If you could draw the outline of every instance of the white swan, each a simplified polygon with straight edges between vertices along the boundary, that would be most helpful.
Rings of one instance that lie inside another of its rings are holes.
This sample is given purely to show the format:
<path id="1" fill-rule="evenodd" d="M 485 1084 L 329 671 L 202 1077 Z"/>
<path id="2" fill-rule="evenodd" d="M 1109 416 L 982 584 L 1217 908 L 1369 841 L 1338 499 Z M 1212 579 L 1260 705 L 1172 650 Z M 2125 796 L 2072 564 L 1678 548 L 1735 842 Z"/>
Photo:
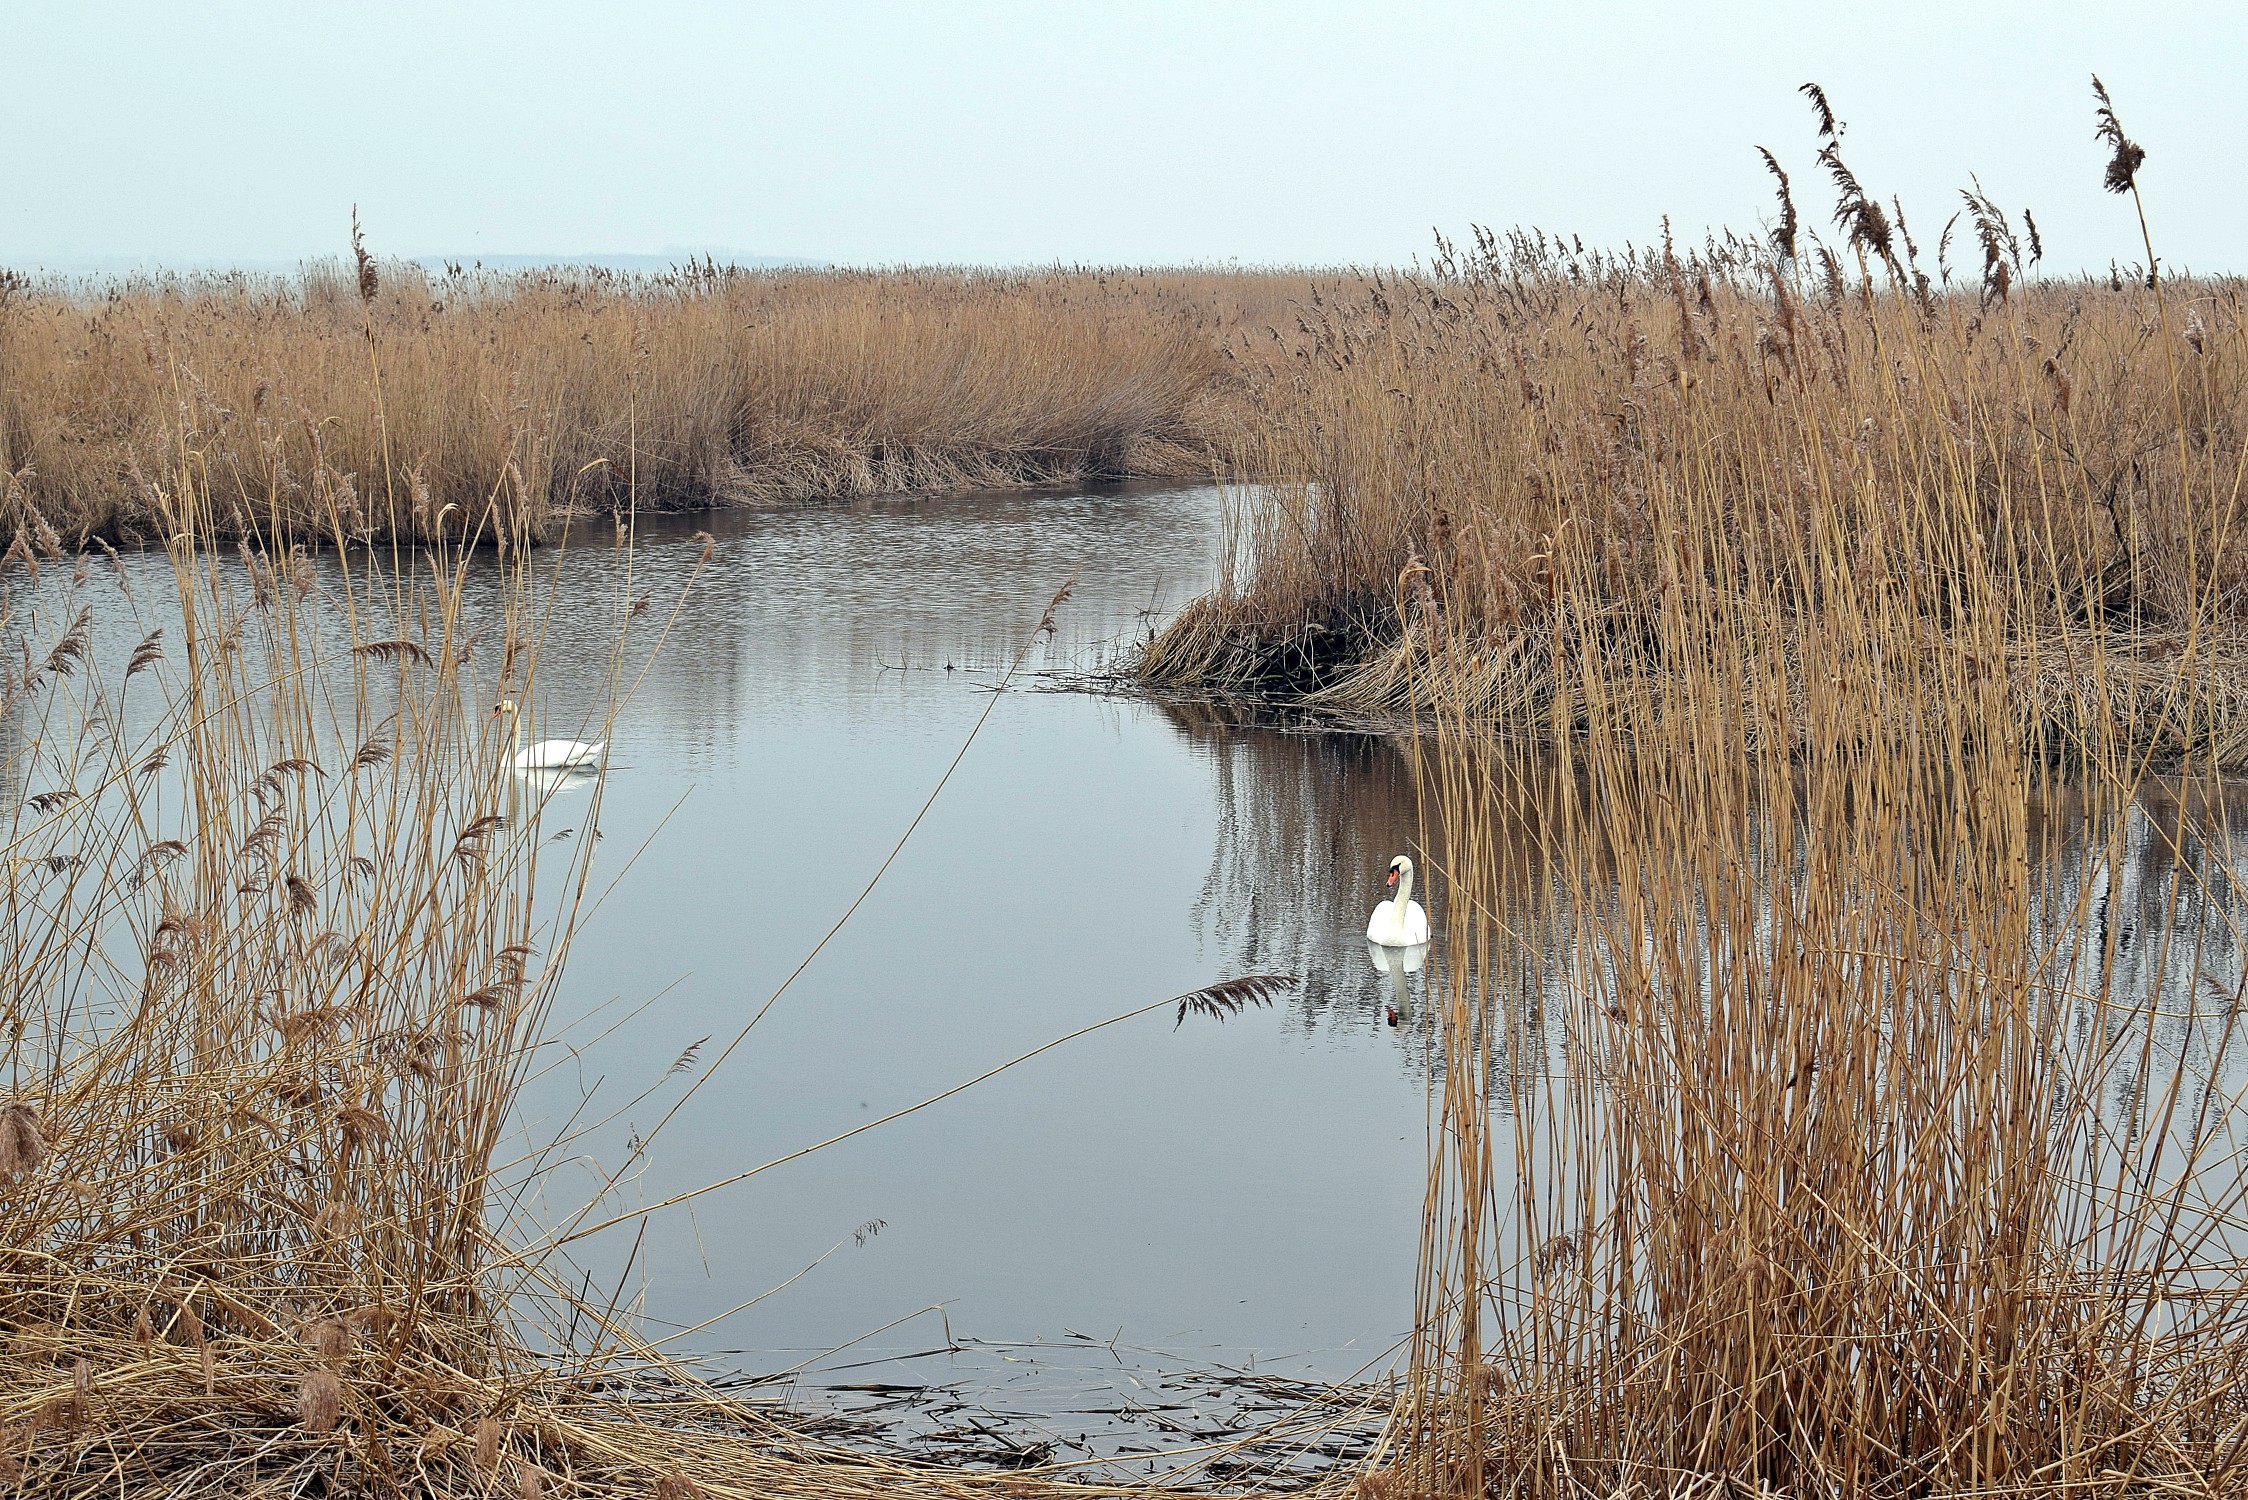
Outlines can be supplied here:
<path id="1" fill-rule="evenodd" d="M 519 772 L 553 771 L 593 767 L 598 764 L 606 747 L 606 741 L 589 743 L 570 740 L 545 740 L 526 746 L 522 742 L 523 728 L 517 704 L 511 699 L 502 699 L 493 710 L 493 714 L 506 714 L 513 724 L 516 748 L 510 760 L 511 768 Z"/>
<path id="2" fill-rule="evenodd" d="M 1411 899 L 1414 871 L 1411 859 L 1401 854 L 1391 862 L 1386 883 L 1396 888 L 1395 897 L 1376 906 L 1368 923 L 1366 937 L 1369 942 L 1384 947 L 1410 947 L 1430 942 L 1430 926 L 1424 909 Z"/>

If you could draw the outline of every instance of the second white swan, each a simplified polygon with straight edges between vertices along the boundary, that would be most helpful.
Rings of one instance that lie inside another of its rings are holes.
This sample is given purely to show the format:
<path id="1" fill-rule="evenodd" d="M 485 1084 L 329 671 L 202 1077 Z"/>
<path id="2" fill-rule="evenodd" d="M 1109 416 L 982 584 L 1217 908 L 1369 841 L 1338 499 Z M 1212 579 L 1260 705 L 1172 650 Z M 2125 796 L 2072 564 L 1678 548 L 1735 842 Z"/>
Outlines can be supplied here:
<path id="1" fill-rule="evenodd" d="M 1366 933 L 1369 942 L 1385 947 L 1409 947 L 1429 943 L 1430 925 L 1424 909 L 1411 899 L 1415 867 L 1409 857 L 1400 854 L 1391 862 L 1386 882 L 1395 889 L 1394 897 L 1377 905 L 1370 918 Z"/>
<path id="2" fill-rule="evenodd" d="M 527 746 L 522 743 L 522 723 L 517 704 L 511 699 L 504 699 L 493 708 L 494 715 L 505 714 L 512 723 L 517 747 L 510 759 L 511 768 L 520 772 L 561 770 L 592 767 L 598 764 L 607 742 L 585 742 L 557 739 L 543 740 Z"/>

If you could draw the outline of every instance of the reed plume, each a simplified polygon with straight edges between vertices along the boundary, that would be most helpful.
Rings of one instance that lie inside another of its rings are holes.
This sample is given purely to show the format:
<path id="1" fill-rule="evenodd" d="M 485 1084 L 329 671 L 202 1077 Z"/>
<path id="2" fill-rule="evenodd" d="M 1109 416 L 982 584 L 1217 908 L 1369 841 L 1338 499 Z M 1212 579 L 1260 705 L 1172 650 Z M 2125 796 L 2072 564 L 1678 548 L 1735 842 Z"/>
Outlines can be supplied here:
<path id="1" fill-rule="evenodd" d="M 1770 150 L 1760 146 L 1757 150 L 1776 181 L 1776 197 L 1780 217 L 1771 232 L 1770 242 L 1780 261 L 1791 264 L 1795 258 L 1799 224 L 1788 175 Z"/>
<path id="2" fill-rule="evenodd" d="M 1269 1007 L 1277 997 L 1295 989 L 1300 982 L 1297 976 L 1282 974 L 1261 974 L 1236 977 L 1188 993 L 1178 998 L 1174 1030 L 1191 1014 L 1222 1022 L 1252 1007 Z"/>
<path id="3" fill-rule="evenodd" d="M 2146 151 L 2124 133 L 2104 83 L 2094 74 L 2092 85 L 2098 108 L 2096 112 L 2096 136 L 2109 146 L 2111 154 L 2104 173 L 2103 186 L 2111 193 L 2124 194 L 2136 191 L 2138 170 L 2146 159 Z"/>

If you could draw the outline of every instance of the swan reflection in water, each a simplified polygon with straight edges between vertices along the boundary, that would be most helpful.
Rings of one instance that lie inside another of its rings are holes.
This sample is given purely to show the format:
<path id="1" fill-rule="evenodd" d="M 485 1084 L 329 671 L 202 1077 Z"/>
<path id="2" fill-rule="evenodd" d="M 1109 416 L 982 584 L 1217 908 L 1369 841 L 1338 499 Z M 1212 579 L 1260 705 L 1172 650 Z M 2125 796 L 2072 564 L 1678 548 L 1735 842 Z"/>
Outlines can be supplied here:
<path id="1" fill-rule="evenodd" d="M 556 797 L 583 790 L 593 785 L 603 772 L 598 765 L 576 765 L 513 770 L 511 779 L 515 789 L 534 807 L 539 807 Z"/>
<path id="2" fill-rule="evenodd" d="M 1369 920 L 1366 932 L 1368 958 L 1377 971 L 1391 978 L 1392 997 L 1385 1005 L 1385 1021 L 1395 1028 L 1408 1008 L 1407 975 L 1421 971 L 1429 950 L 1431 931 L 1425 910 L 1411 898 L 1415 871 L 1411 858 L 1400 854 L 1391 861 L 1385 881 L 1396 895 L 1378 904 Z"/>
<path id="3" fill-rule="evenodd" d="M 1375 971 L 1382 974 L 1399 973 L 1405 975 L 1417 974 L 1423 970 L 1431 945 L 1427 942 L 1406 946 L 1386 946 L 1369 941 L 1366 945 L 1367 956 Z"/>
<path id="4" fill-rule="evenodd" d="M 1410 1006 L 1406 976 L 1422 971 L 1430 946 L 1427 942 L 1406 946 L 1383 945 L 1369 940 L 1366 949 L 1368 958 L 1377 972 L 1387 975 L 1391 982 L 1391 995 L 1384 1003 L 1384 1019 L 1391 1028 L 1398 1027 Z"/>

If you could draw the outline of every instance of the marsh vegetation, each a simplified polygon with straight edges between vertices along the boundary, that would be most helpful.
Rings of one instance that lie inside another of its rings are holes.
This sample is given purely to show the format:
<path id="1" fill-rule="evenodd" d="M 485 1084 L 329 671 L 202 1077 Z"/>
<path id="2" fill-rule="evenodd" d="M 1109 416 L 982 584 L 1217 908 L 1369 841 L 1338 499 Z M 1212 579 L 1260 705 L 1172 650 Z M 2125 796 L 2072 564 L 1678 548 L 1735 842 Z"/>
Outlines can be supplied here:
<path id="1" fill-rule="evenodd" d="M 1398 1463 L 1365 1479 L 1368 1494 L 1745 1492 L 1826 1495 L 2225 1493 L 2239 1482 L 2248 1304 L 2237 1127 L 2241 990 L 2220 776 L 2239 760 L 2243 324 L 2237 286 L 2131 275 L 2048 286 L 1987 198 L 1968 203 L 1984 274 L 1965 291 L 1923 274 L 1906 225 L 1858 185 L 1816 91 L 1842 246 L 1801 239 L 1786 179 L 1771 239 L 1599 258 L 1536 237 L 1486 238 L 1422 278 L 1376 279 L 1308 319 L 1291 421 L 1272 422 L 1252 577 L 1184 617 L 1148 655 L 1151 676 L 1288 685 L 1320 702 L 1415 709 L 1435 842 L 1448 856 L 1443 1171 L 1426 1219 L 1418 1376 Z M 2154 931 L 2111 920 L 2129 848 L 2154 841 Z M 1532 845 L 1505 835 L 1548 757 L 1569 769 Z M 2134 201 L 2140 156 L 2100 96 L 2112 189 Z M 1493 1075 L 1549 1022 L 1569 1041 L 1557 1065 Z M 2158 944 L 2165 977 L 2143 987 L 2137 941 Z M 2173 775 L 2152 823 L 2143 810 L 2156 765 Z"/>
<path id="2" fill-rule="evenodd" d="M 161 535 L 149 482 L 185 440 L 224 531 L 347 542 L 375 537 L 552 540 L 566 514 L 661 510 L 1150 475 L 1209 475 L 1233 436 L 1220 326 L 1287 304 L 1290 279 L 1133 272 L 765 272 L 703 264 L 656 277 L 581 270 L 498 272 L 377 260 L 362 249 L 358 262 L 311 266 L 295 277 L 185 275 L 93 284 L 11 278 L 0 292 L 0 465 L 8 526 L 123 539 Z"/>
<path id="3" fill-rule="evenodd" d="M 2248 758 L 2248 646 L 2238 520 L 2248 454 L 2248 330 L 2236 281 L 2168 279 L 2154 257 L 2091 279 L 2042 276 L 2039 235 L 1979 192 L 1932 240 L 1856 179 L 1814 90 L 1837 243 L 1808 231 L 1783 173 L 1770 235 L 1611 254 L 1540 233 L 1479 234 L 1420 272 L 1290 278 L 1146 274 L 432 274 L 371 261 L 294 280 L 11 287 L 0 309 L 0 451 L 18 668 L 6 671 L 10 806 L 0 1158 L 0 1477 L 27 1496 L 323 1484 L 384 1494 L 1037 1492 L 1069 1473 L 969 1477 L 839 1454 L 695 1380 L 622 1308 L 492 1226 L 549 1164 L 502 1148 L 589 891 L 594 846 L 512 816 L 496 697 L 531 697 L 553 622 L 527 568 L 566 515 L 1222 467 L 1238 483 L 1219 585 L 1150 637 L 1133 666 L 1181 727 L 1230 744 L 1229 697 L 1384 721 L 1406 762 L 1441 941 L 1416 1026 L 1432 1123 L 1410 1369 L 1360 1495 L 2227 1495 L 2248 1463 L 2248 1297 L 2237 1137 L 2243 970 L 2224 776 Z M 1300 740 L 1272 758 L 1290 794 L 1232 808 L 1210 876 L 1218 917 L 1258 927 L 1258 882 L 1316 883 L 1393 850 L 1304 825 L 1319 768 Z M 133 535 L 167 547 L 173 591 L 118 660 L 96 660 L 82 590 Z M 632 682 L 621 641 L 662 632 L 669 608 L 620 572 L 580 647 L 607 720 Z M 2100 95 L 2113 189 L 2135 206 L 2140 154 Z M 495 585 L 496 616 L 467 623 L 471 573 Z M 1212 986 L 1204 1010 L 1276 995 Z"/>

